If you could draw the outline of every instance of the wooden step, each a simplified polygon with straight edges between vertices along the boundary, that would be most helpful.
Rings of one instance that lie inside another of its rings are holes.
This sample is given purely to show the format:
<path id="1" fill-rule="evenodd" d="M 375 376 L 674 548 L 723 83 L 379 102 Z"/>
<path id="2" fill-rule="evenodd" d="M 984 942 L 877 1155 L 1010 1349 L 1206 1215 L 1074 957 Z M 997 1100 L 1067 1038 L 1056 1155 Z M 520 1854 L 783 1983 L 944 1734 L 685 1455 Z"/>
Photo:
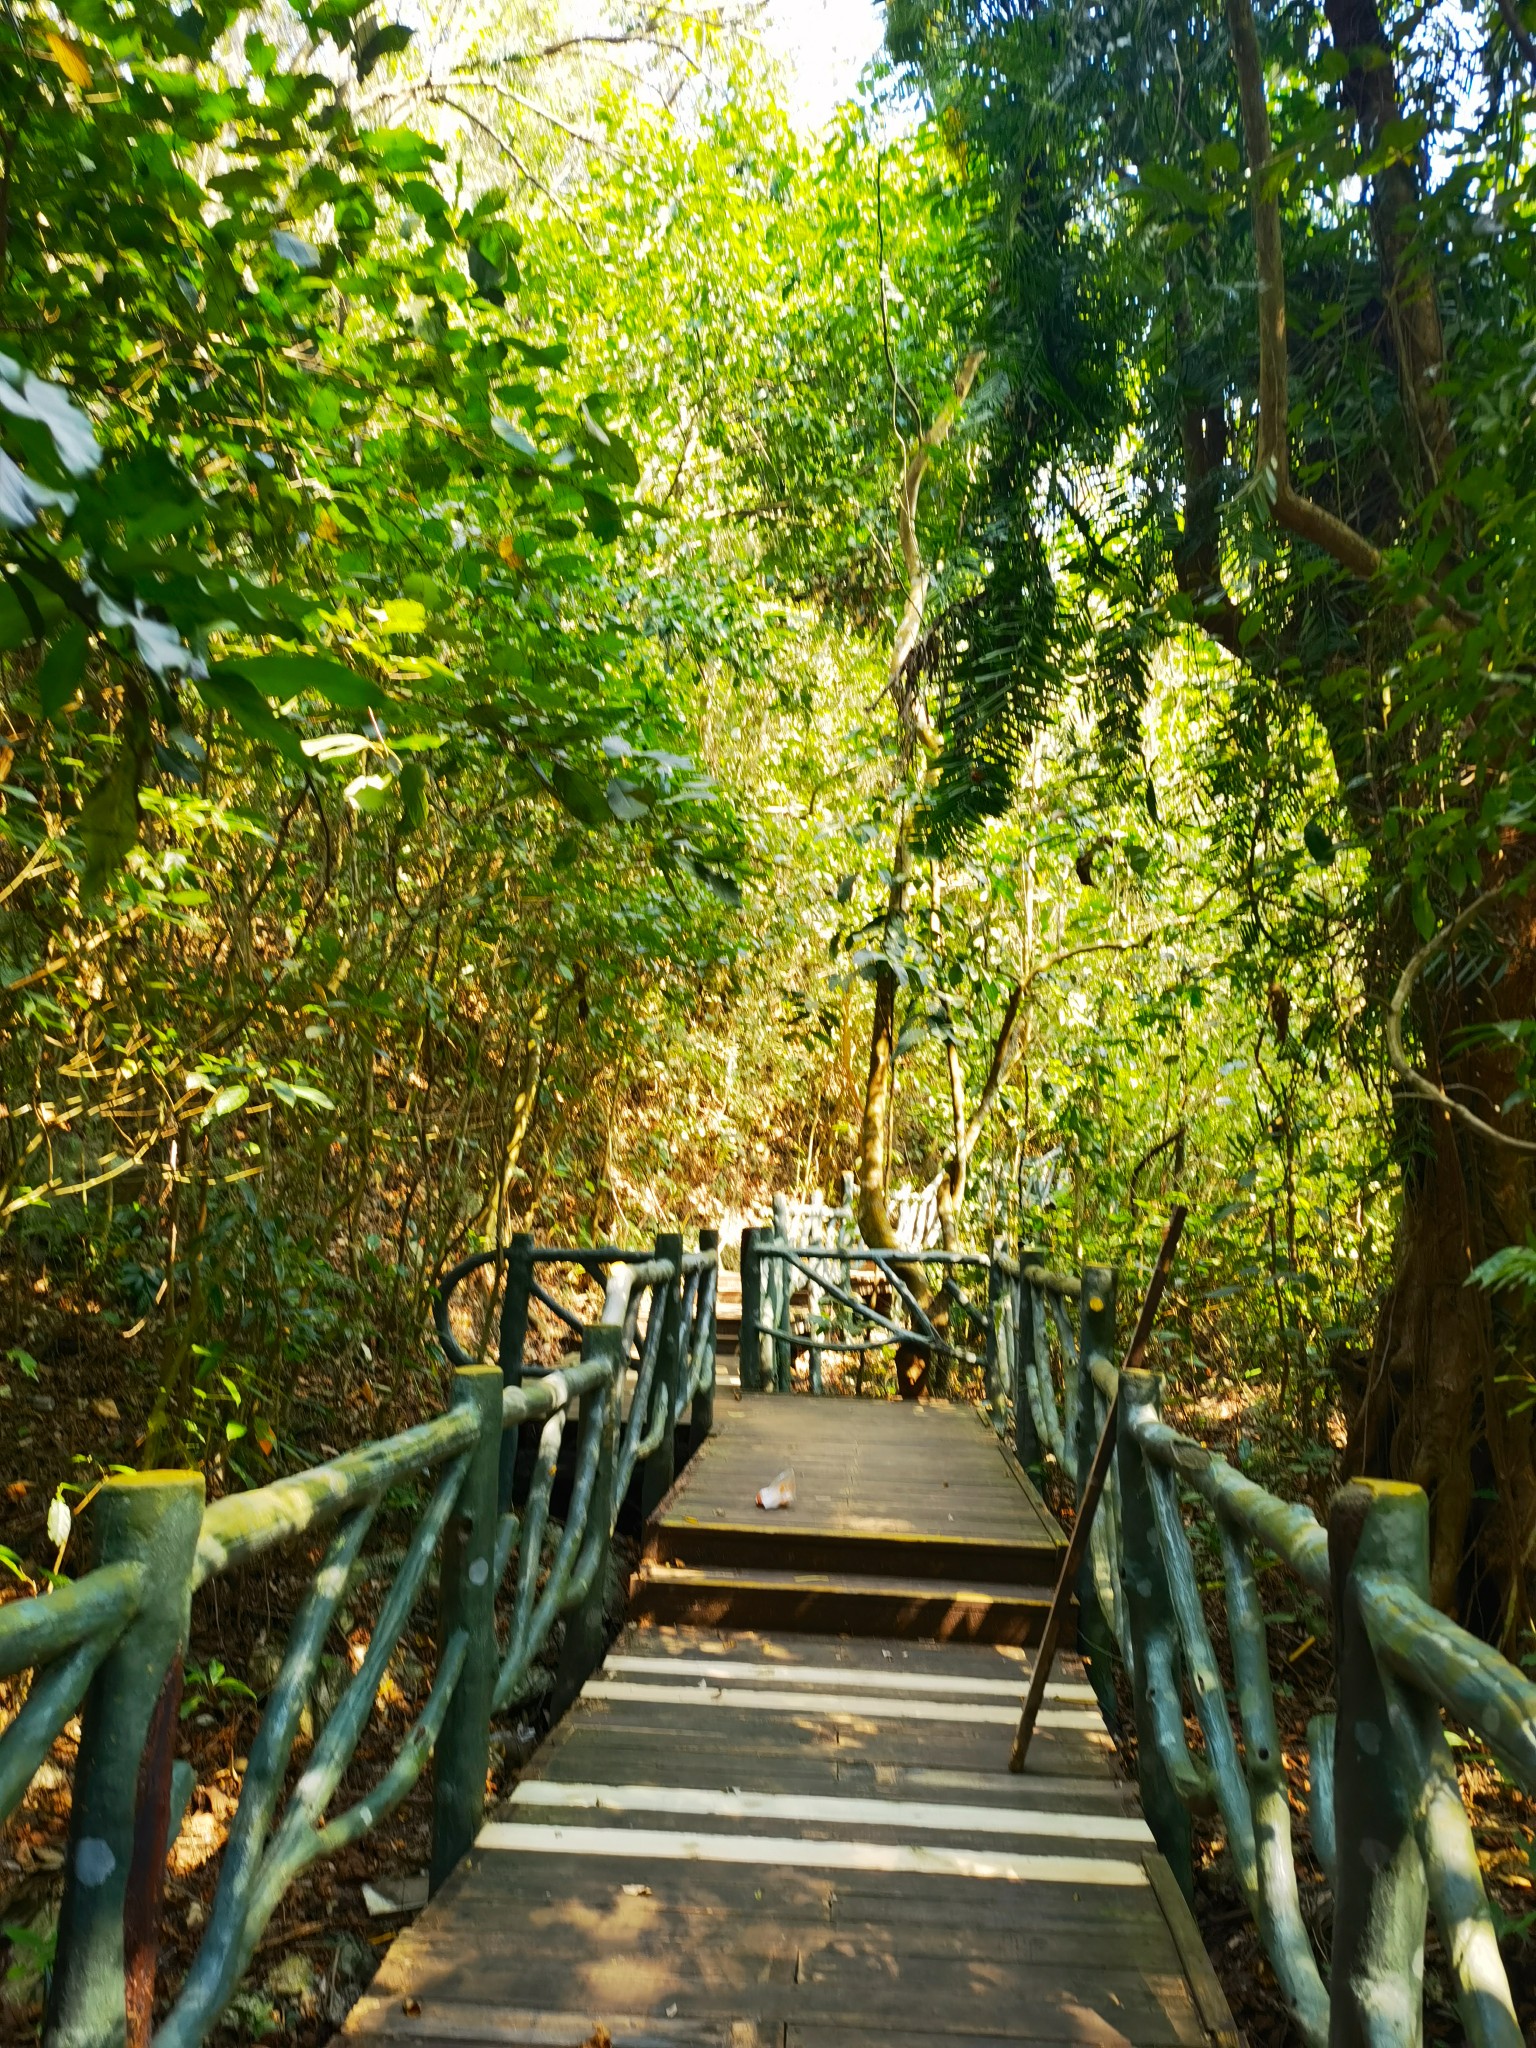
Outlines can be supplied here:
<path id="1" fill-rule="evenodd" d="M 840 1525 L 816 1526 L 791 1516 L 756 1514 L 752 1519 L 686 1518 L 684 1495 L 666 1518 L 648 1526 L 643 1556 L 647 1562 L 712 1570 L 784 1572 L 862 1578 L 872 1575 L 899 1582 L 930 1582 L 1052 1589 L 1058 1575 L 1065 1542 L 1051 1543 L 1032 1527 L 1023 1528 L 1019 1539 L 883 1529 L 862 1532 Z"/>
<path id="2" fill-rule="evenodd" d="M 630 1585 L 631 1622 L 751 1630 L 790 1630 L 900 1640 L 1026 1645 L 1038 1642 L 1050 1604 L 1050 1587 L 968 1580 L 963 1582 L 843 1571 L 820 1573 L 787 1569 L 703 1567 L 645 1559 Z M 1071 1648 L 1076 1627 L 1069 1621 L 1064 1648 Z"/>

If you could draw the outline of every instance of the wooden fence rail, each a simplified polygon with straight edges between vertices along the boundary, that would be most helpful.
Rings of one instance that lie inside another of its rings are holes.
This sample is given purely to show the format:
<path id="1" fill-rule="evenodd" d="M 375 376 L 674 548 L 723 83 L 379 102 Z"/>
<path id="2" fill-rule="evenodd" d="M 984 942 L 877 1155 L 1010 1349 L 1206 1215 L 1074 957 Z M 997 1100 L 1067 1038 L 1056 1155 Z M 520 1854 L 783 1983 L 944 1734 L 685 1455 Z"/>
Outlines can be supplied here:
<path id="1" fill-rule="evenodd" d="M 1116 1665 L 1124 1671 L 1133 1697 L 1141 1794 L 1149 1826 L 1187 1893 L 1192 1888 L 1191 1815 L 1219 1818 L 1239 1884 L 1301 2038 L 1312 2048 L 1413 2048 L 1422 2042 L 1426 1926 L 1433 1913 L 1464 2031 L 1471 2048 L 1517 2048 L 1522 2039 L 1442 1716 L 1456 1720 L 1524 1789 L 1536 1793 L 1536 1687 L 1512 1664 L 1428 1603 L 1428 1500 L 1419 1488 L 1358 1480 L 1337 1492 L 1324 1527 L 1307 1506 L 1282 1500 L 1161 1420 L 1158 1376 L 1115 1368 L 1116 1274 L 1105 1268 L 1052 1271 L 1043 1247 L 924 1254 L 790 1243 L 782 1234 L 746 1231 L 742 1249 L 742 1387 L 789 1392 L 800 1354 L 819 1392 L 818 1354 L 908 1346 L 946 1364 L 982 1364 L 981 1404 L 1028 1471 L 1052 1461 L 1069 1496 L 1080 1497 L 1111 1406 L 1117 1408 L 1117 1441 L 1076 1580 L 1079 1644 L 1105 1713 L 1117 1716 Z M 1312 1721 L 1305 1763 L 1311 1845 L 1334 1897 L 1330 1962 L 1325 1972 L 1303 1909 L 1292 1830 L 1292 1798 L 1274 1702 L 1260 1574 L 1279 1565 L 1332 1608 L 1335 1713 Z M 947 1336 L 901 1278 L 918 1266 L 947 1278 L 968 1269 L 988 1275 L 982 1353 Z M 1226 1687 L 1201 1597 L 1216 1559 L 1224 1592 L 1234 1684 Z M 854 1295 L 850 1277 L 860 1264 L 890 1282 L 895 1300 L 889 1317 Z M 820 1288 L 796 1321 L 791 1311 L 795 1278 Z M 1211 1516 L 1209 1535 L 1193 1537 L 1184 1512 L 1191 1501 Z"/>
<path id="2" fill-rule="evenodd" d="M 434 1420 L 308 1471 L 205 1505 L 201 1473 L 151 1472 L 110 1480 L 96 1503 L 97 1565 L 74 1583 L 0 1606 L 0 1676 L 32 1672 L 27 1701 L 0 1737 L 0 1820 L 12 1812 L 69 1717 L 82 1713 L 60 1924 L 45 2021 L 46 2048 L 196 2048 L 216 2025 L 283 1895 L 306 1868 L 371 1832 L 405 1799 L 434 1755 L 431 1883 L 435 1889 L 468 1849 L 481 1823 L 494 1713 L 524 1697 L 557 1622 L 565 1622 L 553 1705 L 573 1697 L 604 1654 L 604 1580 L 621 1505 L 632 1487 L 643 1510 L 671 1486 L 678 1443 L 686 1456 L 712 1427 L 718 1234 L 705 1231 L 692 1254 L 674 1234 L 646 1253 L 535 1247 L 529 1238 L 456 1267 L 439 1293 L 438 1330 L 456 1372 L 451 1406 Z M 322 1543 L 253 1743 L 203 1940 L 170 2013 L 152 2027 L 164 1860 L 193 1787 L 191 1769 L 173 1758 L 185 1653 L 197 1590 L 277 1549 Z M 291 1760 L 331 1625 L 359 1570 L 368 1533 L 386 1497 L 419 1483 L 428 1494 L 360 1661 L 294 1777 Z M 435 1563 L 438 1586 L 436 1667 L 428 1696 L 393 1760 L 370 1791 L 338 1811 L 334 1799 Z M 473 1363 L 452 1337 L 452 1290 L 476 1267 L 499 1260 L 507 1269 L 496 1365 Z M 556 1371 L 524 1365 L 529 1307 L 537 1299 L 581 1333 L 581 1359 Z M 601 1320 L 585 1326 L 536 1279 L 539 1268 L 574 1263 L 605 1282 Z M 557 1466 L 567 1424 L 575 1428 L 564 1524 L 550 1521 Z M 508 1628 L 499 1636 L 495 1603 L 515 1560 Z"/>
<path id="3" fill-rule="evenodd" d="M 1313 2048 L 1416 2048 L 1422 2042 L 1426 1925 L 1433 1913 L 1466 2040 L 1475 2048 L 1518 2048 L 1523 2041 L 1442 1716 L 1455 1720 L 1525 1790 L 1536 1792 L 1536 1687 L 1516 1667 L 1428 1602 L 1428 1499 L 1419 1487 L 1357 1480 L 1336 1492 L 1324 1526 L 1307 1506 L 1282 1500 L 1161 1419 L 1159 1377 L 1113 1366 L 1114 1275 L 1086 1267 L 1076 1288 L 1028 1251 L 1000 1262 L 1013 1285 L 992 1302 L 1000 1381 L 1011 1387 L 1018 1454 L 1027 1465 L 1048 1454 L 1075 1493 L 1112 1404 L 1119 1407 L 1114 1463 L 1096 1515 L 1079 1595 L 1081 1636 L 1100 1695 L 1113 1705 L 1111 1659 L 1131 1682 L 1142 1805 L 1162 1853 L 1191 1890 L 1191 1815 L 1219 1818 L 1240 1887 L 1301 2038 Z M 1292 1830 L 1292 1797 L 1275 1709 L 1260 1574 L 1278 1565 L 1331 1607 L 1335 1713 L 1313 1719 L 1305 1762 L 1311 1847 L 1332 1891 L 1332 1935 L 1326 1972 L 1303 1910 Z M 1204 1510 L 1224 1592 L 1233 1684 L 1225 1685 L 1201 1596 L 1212 1562 L 1198 1559 L 1184 1509 Z"/>

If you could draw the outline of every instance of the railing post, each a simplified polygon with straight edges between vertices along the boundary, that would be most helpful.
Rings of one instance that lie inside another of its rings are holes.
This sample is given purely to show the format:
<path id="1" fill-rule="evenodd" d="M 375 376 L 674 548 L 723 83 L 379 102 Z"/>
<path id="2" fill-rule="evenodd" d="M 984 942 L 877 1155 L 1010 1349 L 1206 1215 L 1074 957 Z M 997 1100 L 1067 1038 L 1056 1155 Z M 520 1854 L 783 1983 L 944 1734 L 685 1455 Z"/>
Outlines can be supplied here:
<path id="1" fill-rule="evenodd" d="M 770 1277 L 773 1305 L 772 1319 L 774 1334 L 772 1349 L 774 1390 L 780 1394 L 792 1392 L 792 1351 L 788 1335 L 791 1325 L 791 1299 L 795 1277 L 792 1269 L 782 1256 L 770 1259 Z"/>
<path id="2" fill-rule="evenodd" d="M 1141 1447 L 1134 1432 L 1137 1411 L 1157 1407 L 1160 1389 L 1154 1373 L 1120 1372 L 1116 1460 L 1120 1496 L 1122 1553 L 1121 1566 L 1137 1744 L 1137 1773 L 1143 1812 L 1159 1849 L 1188 1900 L 1193 1894 L 1190 1813 L 1171 1778 L 1157 1734 L 1160 1719 L 1166 1728 L 1182 1722 L 1181 1663 L 1175 1617 Z"/>
<path id="3" fill-rule="evenodd" d="M 473 1843 L 482 1820 L 489 1760 L 492 1700 L 499 1662 L 494 1618 L 499 1476 L 502 1466 L 502 1372 L 488 1365 L 457 1371 L 454 1382 L 454 1405 L 474 1408 L 480 1426 L 442 1542 L 437 1648 L 440 1659 L 460 1628 L 468 1635 L 465 1658 L 435 1746 L 430 1886 L 435 1893 Z"/>
<path id="4" fill-rule="evenodd" d="M 1020 1243 L 1017 1253 L 1019 1277 L 1014 1290 L 1016 1333 L 1015 1360 L 1015 1455 L 1038 1487 L 1044 1480 L 1042 1452 L 1029 1393 L 1026 1361 L 1032 1364 L 1037 1375 L 1050 1372 L 1049 1359 L 1038 1356 L 1035 1349 L 1034 1287 L 1026 1278 L 1027 1268 L 1045 1263 L 1046 1252 L 1043 1247 Z"/>
<path id="5" fill-rule="evenodd" d="M 1116 1361 L 1116 1276 L 1111 1269 L 1083 1267 L 1076 1372 L 1076 1438 L 1069 1450 L 1073 1461 L 1075 1490 L 1080 1501 L 1100 1434 L 1091 1362 L 1095 1354 Z M 1091 1543 L 1084 1548 L 1078 1582 L 1079 1642 L 1102 1713 L 1113 1727 L 1119 1716 L 1113 1673 L 1114 1639 L 1099 1600 Z"/>
<path id="6" fill-rule="evenodd" d="M 75 1776 L 56 1955 L 44 2034 L 48 2048 L 140 2048 L 150 2036 L 174 1745 L 190 1611 L 191 1577 L 205 1500 L 201 1473 L 154 1471 L 113 1479 L 103 1488 L 95 1509 L 98 1565 L 135 1561 L 145 1566 L 141 1606 L 98 1670 L 86 1696 Z"/>
<path id="7" fill-rule="evenodd" d="M 718 1286 L 718 1268 L 705 1267 L 700 1276 L 696 1315 L 704 1324 L 700 1353 L 702 1361 L 701 1374 L 691 1407 L 689 1432 L 689 1456 L 693 1454 L 712 1432 L 713 1420 L 716 1361 L 716 1329 Z M 715 1252 L 718 1260 L 720 1232 L 716 1229 L 700 1229 L 698 1241 L 700 1252 Z M 691 1348 L 696 1332 L 688 1332 L 687 1340 Z"/>
<path id="8" fill-rule="evenodd" d="M 763 1340 L 759 1334 L 763 1320 L 763 1258 L 756 1245 L 761 1232 L 755 1223 L 748 1223 L 741 1232 L 741 1358 L 737 1369 L 741 1375 L 741 1391 L 745 1394 L 760 1394 L 763 1390 Z"/>
<path id="9" fill-rule="evenodd" d="M 1338 1491 L 1329 1507 L 1328 1534 L 1333 1592 L 1337 1714 L 1334 1748 L 1334 1808 L 1335 1858 L 1330 2048 L 1416 2048 L 1422 2040 L 1424 1951 L 1428 1885 L 1413 1823 L 1414 1770 L 1393 1728 L 1385 1689 L 1353 1583 L 1357 1572 L 1390 1573 L 1426 1600 L 1429 1592 L 1427 1499 L 1421 1488 L 1390 1482 L 1358 1479 Z"/>
<path id="10" fill-rule="evenodd" d="M 498 1360 L 504 1386 L 521 1386 L 524 1375 L 524 1355 L 534 1270 L 532 1233 L 520 1232 L 511 1236 L 506 1259 L 506 1277 L 499 1331 Z M 536 1423 L 508 1433 L 500 1440 L 498 1498 L 501 1512 L 526 1500 L 532 1478 L 540 1431 Z"/>
<path id="11" fill-rule="evenodd" d="M 583 1334 L 582 1359 L 602 1358 L 609 1363 L 610 1375 L 606 1397 L 600 1392 L 581 1396 L 582 1400 L 606 1399 L 597 1468 L 582 1550 L 593 1540 L 598 1551 L 591 1580 L 581 1600 L 566 1614 L 563 1644 L 552 1695 L 553 1712 L 563 1712 L 601 1662 L 606 1648 L 605 1597 L 616 1507 L 617 1457 L 621 1390 L 626 1367 L 622 1352 L 624 1330 L 616 1324 L 589 1325 Z"/>
<path id="12" fill-rule="evenodd" d="M 654 1257 L 671 1262 L 675 1268 L 671 1281 L 652 1290 L 651 1315 L 662 1314 L 663 1321 L 650 1398 L 652 1405 L 659 1399 L 664 1403 L 666 1421 L 659 1444 L 644 1463 L 641 1474 L 640 1511 L 642 1523 L 653 1514 L 672 1485 L 675 1474 L 675 1416 L 684 1357 L 685 1335 L 682 1324 L 682 1275 L 683 1239 L 681 1233 L 662 1233 L 655 1240 Z M 642 1433 L 648 1427 L 649 1414 L 642 1420 Z"/>
<path id="13" fill-rule="evenodd" d="M 987 1311 L 984 1334 L 986 1398 L 995 1428 L 1002 1434 L 1005 1428 L 1003 1413 L 1005 1360 L 999 1345 L 996 1325 L 997 1305 L 1011 1291 L 1011 1282 L 999 1263 L 1000 1239 L 994 1239 L 989 1254 L 987 1288 Z M 942 1378 L 942 1383 L 935 1391 L 947 1392 L 948 1367 L 940 1374 L 937 1359 L 935 1378 Z M 1018 1357 L 1017 1344 L 1014 1355 Z"/>

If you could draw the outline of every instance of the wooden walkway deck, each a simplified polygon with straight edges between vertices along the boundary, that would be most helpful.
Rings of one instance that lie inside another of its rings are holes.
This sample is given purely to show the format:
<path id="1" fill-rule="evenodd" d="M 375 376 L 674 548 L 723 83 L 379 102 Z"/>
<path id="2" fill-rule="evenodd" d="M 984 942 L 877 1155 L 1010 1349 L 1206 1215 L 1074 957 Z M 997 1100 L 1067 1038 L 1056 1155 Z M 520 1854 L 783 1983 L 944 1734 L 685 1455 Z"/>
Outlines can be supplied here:
<path id="1" fill-rule="evenodd" d="M 1040 1604 L 1062 1541 L 1028 1484 L 968 1410 L 764 1397 L 720 1404 L 718 1428 L 653 1522 L 633 1622 L 432 1905 L 396 1943 L 344 2031 L 358 2042 L 554 2048 L 976 2048 L 985 2043 L 1196 2044 L 1237 2040 L 1191 1919 L 1141 1819 L 1078 1663 L 1060 1658 L 1025 1775 L 1007 1774 L 1007 1749 L 1032 1661 L 1015 1608 Z M 752 1509 L 753 1492 L 787 1462 L 797 1470 L 797 1506 L 780 1517 Z M 645 1617 L 647 1603 L 689 1615 L 684 1626 Z M 742 1626 L 754 1607 L 802 1621 Z"/>
<path id="2" fill-rule="evenodd" d="M 782 1628 L 915 1639 L 1025 1643 L 1037 1638 L 1057 1575 L 1065 1539 L 1027 1479 L 970 1405 L 759 1396 L 720 1404 L 720 1428 L 688 1466 L 650 1526 L 632 1608 L 634 1619 L 738 1628 Z M 757 1490 L 785 1466 L 795 1471 L 797 1492 L 793 1507 L 770 1514 L 754 1506 Z"/>

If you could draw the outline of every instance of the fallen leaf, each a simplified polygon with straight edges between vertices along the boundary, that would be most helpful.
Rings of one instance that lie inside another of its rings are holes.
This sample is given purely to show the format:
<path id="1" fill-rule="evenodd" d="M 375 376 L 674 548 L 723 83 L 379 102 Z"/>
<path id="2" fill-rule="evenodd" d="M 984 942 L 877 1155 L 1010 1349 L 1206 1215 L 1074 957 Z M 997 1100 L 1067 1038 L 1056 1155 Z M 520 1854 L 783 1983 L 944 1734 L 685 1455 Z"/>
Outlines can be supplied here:
<path id="1" fill-rule="evenodd" d="M 90 1405 L 96 1415 L 104 1420 L 116 1421 L 121 1419 L 120 1412 L 114 1399 L 110 1395 L 93 1399 Z"/>
<path id="2" fill-rule="evenodd" d="M 651 1887 L 642 1883 L 627 1883 L 622 1886 L 623 1895 L 633 1897 L 648 1897 L 652 1895 Z"/>
<path id="3" fill-rule="evenodd" d="M 17 1480 L 6 1485 L 5 1492 L 8 1499 L 18 1502 L 25 1498 L 29 1490 L 29 1483 L 25 1480 Z"/>
<path id="4" fill-rule="evenodd" d="M 408 1997 L 402 2000 L 402 2011 L 405 2016 L 413 2017 L 420 2016 L 422 2008 L 419 2000 L 413 1997 Z"/>

